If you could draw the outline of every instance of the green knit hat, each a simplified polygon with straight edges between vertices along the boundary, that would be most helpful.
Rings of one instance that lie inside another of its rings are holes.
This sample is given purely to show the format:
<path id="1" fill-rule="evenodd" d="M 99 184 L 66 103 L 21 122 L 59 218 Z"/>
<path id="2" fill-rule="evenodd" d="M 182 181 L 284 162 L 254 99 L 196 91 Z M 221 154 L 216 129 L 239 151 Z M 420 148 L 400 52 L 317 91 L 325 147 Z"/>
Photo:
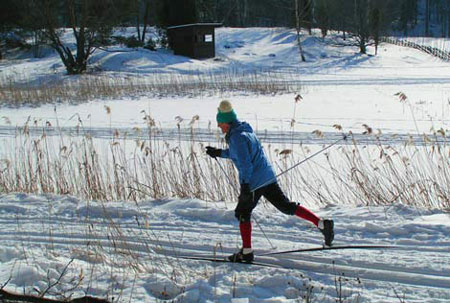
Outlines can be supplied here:
<path id="1" fill-rule="evenodd" d="M 230 123 L 237 119 L 237 116 L 233 108 L 231 103 L 227 100 L 222 100 L 218 108 L 218 112 L 216 118 L 217 122 L 220 123 Z"/>

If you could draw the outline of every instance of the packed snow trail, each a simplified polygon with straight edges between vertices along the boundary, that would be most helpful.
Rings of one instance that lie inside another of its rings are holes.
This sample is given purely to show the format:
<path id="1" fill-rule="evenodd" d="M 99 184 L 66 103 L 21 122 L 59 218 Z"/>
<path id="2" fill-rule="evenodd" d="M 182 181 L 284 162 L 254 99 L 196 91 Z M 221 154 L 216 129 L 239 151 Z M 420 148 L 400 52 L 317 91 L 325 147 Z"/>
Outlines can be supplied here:
<path id="1" fill-rule="evenodd" d="M 450 230 L 449 215 L 441 211 L 418 209 L 403 206 L 377 207 L 332 206 L 316 211 L 322 216 L 332 216 L 336 223 L 336 245 L 395 245 L 394 249 L 344 250 L 295 253 L 276 256 L 257 256 L 273 251 L 259 228 L 254 228 L 255 261 L 269 264 L 278 268 L 270 268 L 227 263 L 219 264 L 179 258 L 184 255 L 205 255 L 223 257 L 235 251 L 240 242 L 232 206 L 190 199 L 145 201 L 137 204 L 112 202 L 102 203 L 88 202 L 65 196 L 12 194 L 0 196 L 0 227 L 2 234 L 0 241 L 0 281 L 2 285 L 11 277 L 6 290 L 20 292 L 24 289 L 33 292 L 32 287 L 43 288 L 50 276 L 56 279 L 62 266 L 74 258 L 70 273 L 72 280 L 82 270 L 92 273 L 74 293 L 81 296 L 86 294 L 106 297 L 119 296 L 123 302 L 153 301 L 165 298 L 197 302 L 230 302 L 230 289 L 235 288 L 234 297 L 247 297 L 252 302 L 295 302 L 292 285 L 305 278 L 317 290 L 315 296 L 332 303 L 336 295 L 335 281 L 340 281 L 345 292 L 341 294 L 349 300 L 358 295 L 369 302 L 398 302 L 397 296 L 405 294 L 406 302 L 448 302 L 450 298 Z M 279 213 L 270 206 L 260 204 L 255 211 L 256 218 L 277 250 L 286 250 L 322 246 L 322 234 L 306 222 Z M 57 285 L 54 289 L 62 292 L 71 280 L 66 276 L 66 284 Z M 261 291 L 257 292 L 243 286 L 249 281 Z M 306 290 L 297 286 L 298 296 Z M 138 269 L 139 275 L 135 276 L 132 268 Z M 232 277 L 242 282 L 232 282 Z M 54 275 L 46 274 L 49 269 Z"/>
<path id="2" fill-rule="evenodd" d="M 60 128 L 52 127 L 27 127 L 27 132 L 33 137 L 39 137 L 43 135 L 57 137 L 63 135 L 72 138 L 84 136 L 88 136 L 95 139 L 104 139 L 108 140 L 113 138 L 116 140 L 122 139 L 133 140 L 148 140 L 150 136 L 152 140 L 171 141 L 206 142 L 216 142 L 220 136 L 218 131 L 213 131 L 209 129 L 197 128 L 193 130 L 189 129 L 182 129 L 168 128 L 156 129 L 150 134 L 146 132 L 138 132 L 133 128 L 121 127 L 117 128 L 99 127 L 82 128 L 76 127 L 64 127 Z M 422 146 L 431 143 L 426 142 L 423 134 L 392 133 L 372 135 L 354 133 L 350 134 L 341 132 L 320 132 L 320 135 L 310 132 L 288 131 L 256 131 L 258 137 L 263 143 L 298 144 L 331 144 L 336 141 L 342 139 L 344 135 L 348 136 L 348 140 L 341 140 L 338 144 L 379 145 L 403 145 L 407 142 L 413 142 L 417 146 Z M 22 127 L 0 126 L 0 138 L 14 138 L 23 133 L 24 129 Z M 438 136 L 429 135 L 427 139 L 440 144 L 450 141 L 450 136 L 443 137 L 440 133 Z"/>

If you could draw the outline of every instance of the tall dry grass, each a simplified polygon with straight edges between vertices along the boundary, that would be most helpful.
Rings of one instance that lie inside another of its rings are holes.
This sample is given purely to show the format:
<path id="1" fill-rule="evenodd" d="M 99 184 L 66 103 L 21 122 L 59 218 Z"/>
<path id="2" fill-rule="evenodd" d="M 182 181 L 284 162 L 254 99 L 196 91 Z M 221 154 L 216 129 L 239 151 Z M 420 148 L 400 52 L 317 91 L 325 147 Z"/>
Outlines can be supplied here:
<path id="1" fill-rule="evenodd" d="M 167 96 L 200 96 L 214 94 L 229 94 L 233 92 L 246 92 L 258 94 L 270 94 L 295 92 L 301 90 L 301 81 L 287 80 L 276 81 L 274 76 L 269 72 L 260 71 L 248 72 L 229 71 L 225 73 L 179 74 L 167 74 L 157 73 L 143 76 L 136 75 L 116 77 L 105 75 L 88 74 L 56 81 L 48 81 L 44 83 L 31 83 L 25 75 L 12 78 L 0 77 L 0 105 L 14 106 L 31 105 L 36 105 L 61 102 L 80 103 L 98 99 L 118 99 L 124 97 L 145 95 L 158 97 Z"/>
<path id="2" fill-rule="evenodd" d="M 394 203 L 430 208 L 448 209 L 450 205 L 450 149 L 446 137 L 439 132 L 434 134 L 435 138 L 430 140 L 427 146 L 417 145 L 412 141 L 408 141 L 399 146 L 385 145 L 375 138 L 377 144 L 373 146 L 360 145 L 354 141 L 348 146 L 341 146 L 335 150 L 326 154 L 326 165 L 324 169 L 328 170 L 328 179 L 317 175 L 317 181 L 311 184 L 311 175 L 302 177 L 304 185 L 310 184 L 304 187 L 317 202 L 326 203 L 347 203 L 367 205 L 390 205 Z"/>
<path id="3" fill-rule="evenodd" d="M 146 116 L 147 126 L 133 131 L 142 133 L 134 139 L 128 139 L 129 134 L 121 134 L 117 130 L 111 139 L 94 139 L 80 129 L 80 135 L 72 137 L 68 135 L 47 136 L 49 126 L 42 127 L 40 137 L 31 136 L 28 124 L 17 130 L 15 138 L 3 147 L 0 163 L 0 193 L 17 192 L 68 194 L 91 200 L 110 201 L 139 201 L 144 199 L 170 197 L 202 199 L 208 201 L 236 201 L 237 172 L 229 160 L 219 160 L 228 177 L 224 173 L 219 165 L 204 153 L 204 146 L 208 144 L 225 147 L 223 140 L 219 136 L 216 142 L 199 143 L 196 139 L 195 116 L 190 124 L 191 139 L 159 140 L 156 136 L 160 130 L 150 116 Z M 354 139 L 346 144 L 335 147 L 306 162 L 299 167 L 280 177 L 279 182 L 293 200 L 312 205 L 343 204 L 386 205 L 397 203 L 433 208 L 450 209 L 450 149 L 445 132 L 441 129 L 425 139 L 427 143 L 425 147 L 410 140 L 401 145 L 387 145 L 370 132 L 376 145 L 361 145 Z M 289 149 L 264 143 L 267 154 L 278 172 L 286 169 L 305 158 L 321 146 L 291 144 Z M 228 176 L 235 183 L 230 184 Z M 144 133 L 147 139 L 141 138 Z"/>
<path id="4" fill-rule="evenodd" d="M 0 192 L 54 193 L 59 194 L 69 194 L 93 200 L 108 201 L 122 200 L 127 201 L 137 201 L 151 197 L 158 198 L 170 196 L 183 198 L 194 197 L 209 200 L 218 200 L 230 198 L 231 188 L 224 185 L 219 169 L 203 152 L 202 144 L 181 141 L 173 142 L 157 140 L 154 135 L 159 131 L 149 117 L 146 129 L 135 129 L 136 132 L 145 133 L 148 139 L 127 140 L 126 135 L 115 131 L 112 139 L 96 141 L 88 134 L 73 137 L 61 133 L 59 136 L 47 136 L 47 132 L 52 126 L 43 127 L 40 137 L 32 137 L 29 124 L 17 129 L 14 139 L 2 148 L 0 175 Z M 226 168 L 232 176 L 236 175 L 230 163 Z"/>

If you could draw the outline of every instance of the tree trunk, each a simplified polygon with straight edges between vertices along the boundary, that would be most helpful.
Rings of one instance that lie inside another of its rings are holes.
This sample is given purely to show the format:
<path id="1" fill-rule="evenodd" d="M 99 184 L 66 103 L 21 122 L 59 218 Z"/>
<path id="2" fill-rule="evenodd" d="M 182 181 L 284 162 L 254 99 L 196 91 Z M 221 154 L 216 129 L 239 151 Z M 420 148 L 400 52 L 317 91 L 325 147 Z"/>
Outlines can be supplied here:
<path id="1" fill-rule="evenodd" d="M 137 35 L 138 35 L 137 39 L 140 41 L 143 41 L 141 40 L 140 25 L 140 9 L 139 0 L 135 0 L 136 18 L 136 23 Z"/>
<path id="2" fill-rule="evenodd" d="M 371 35 L 374 41 L 375 45 L 375 57 L 377 54 L 379 42 L 380 32 L 381 15 L 380 10 L 376 7 L 372 9 L 370 15 L 370 27 Z"/>
<path id="3" fill-rule="evenodd" d="M 363 35 L 360 39 L 360 44 L 359 42 L 360 46 L 359 44 L 360 48 L 360 53 L 362 54 L 366 54 L 366 40 L 364 36 Z"/>
<path id="4" fill-rule="evenodd" d="M 245 27 L 247 22 L 248 14 L 248 0 L 236 0 L 236 7 L 237 11 L 236 16 L 237 14 L 237 22 L 238 26 L 243 27 Z"/>
<path id="5" fill-rule="evenodd" d="M 33 54 L 34 58 L 39 58 L 40 56 L 40 42 L 39 35 L 38 31 L 34 31 L 33 34 L 33 46 L 32 44 Z"/>
<path id="6" fill-rule="evenodd" d="M 356 16 L 355 23 L 357 36 L 358 36 L 360 51 L 362 54 L 366 54 L 366 43 L 369 38 L 368 18 L 368 0 L 355 0 L 355 18 Z"/>
<path id="7" fill-rule="evenodd" d="M 239 26 L 237 27 L 242 26 L 241 13 L 241 9 L 240 0 L 237 0 L 235 1 L 236 5 L 236 14 L 235 12 L 236 20 L 236 25 Z"/>
<path id="8" fill-rule="evenodd" d="M 248 12 L 248 0 L 242 0 L 243 4 L 243 15 L 242 20 L 243 26 L 247 26 Z"/>
<path id="9" fill-rule="evenodd" d="M 447 19 L 446 8 L 444 3 L 440 3 L 440 14 L 441 32 L 441 37 L 444 38 L 446 37 L 446 25 Z"/>
<path id="10" fill-rule="evenodd" d="M 86 48 L 86 41 L 85 30 L 83 27 L 80 32 L 79 38 L 77 42 L 77 51 L 75 64 L 74 69 L 77 74 L 83 73 L 86 69 L 86 60 L 87 56 L 86 55 L 86 51 L 85 46 Z"/>
<path id="11" fill-rule="evenodd" d="M 295 7 L 296 27 L 297 35 L 297 41 L 302 62 L 305 62 L 306 60 L 303 51 L 300 36 L 300 30 L 301 32 L 300 23 L 300 15 L 298 5 L 298 0 L 296 0 L 294 1 Z"/>
<path id="12" fill-rule="evenodd" d="M 414 21 L 414 25 L 417 26 L 418 22 L 418 4 L 417 2 L 419 1 L 413 1 L 412 5 L 413 7 Z"/>
<path id="13" fill-rule="evenodd" d="M 150 5 L 149 1 L 147 0 L 145 3 L 145 10 L 143 20 L 144 24 L 143 25 L 143 29 L 141 42 L 144 43 L 145 41 L 145 37 L 147 29 L 149 22 Z"/>
<path id="14" fill-rule="evenodd" d="M 426 5 L 425 14 L 425 35 L 426 37 L 430 36 L 429 28 L 430 10 L 430 0 L 425 0 Z"/>
<path id="15" fill-rule="evenodd" d="M 446 37 L 450 37 L 450 0 L 447 0 L 446 4 L 447 16 L 447 33 Z"/>
<path id="16" fill-rule="evenodd" d="M 408 36 L 408 22 L 410 19 L 411 18 L 410 13 L 410 4 L 409 0 L 403 0 L 403 2 L 401 6 L 400 19 L 400 23 L 403 30 L 403 36 Z"/>
<path id="17" fill-rule="evenodd" d="M 312 13 L 313 7 L 312 9 L 313 1 L 311 0 L 306 0 L 305 5 L 305 12 L 304 12 L 307 18 L 307 23 L 309 35 L 312 35 L 312 29 L 313 23 L 312 25 L 313 19 L 313 11 Z"/>

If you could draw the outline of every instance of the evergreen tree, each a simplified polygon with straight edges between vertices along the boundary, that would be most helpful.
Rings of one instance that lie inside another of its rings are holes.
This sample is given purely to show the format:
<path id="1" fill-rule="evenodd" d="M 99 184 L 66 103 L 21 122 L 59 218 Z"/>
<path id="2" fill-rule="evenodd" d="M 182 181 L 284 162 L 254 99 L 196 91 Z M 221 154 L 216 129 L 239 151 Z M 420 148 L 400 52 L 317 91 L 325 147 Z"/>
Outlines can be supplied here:
<path id="1" fill-rule="evenodd" d="M 406 37 L 408 34 L 408 25 L 412 23 L 414 25 L 417 21 L 417 0 L 402 0 L 400 6 L 400 28 L 403 32 Z"/>
<path id="2" fill-rule="evenodd" d="M 447 0 L 446 3 L 447 22 L 447 35 L 445 36 L 450 37 L 450 0 Z"/>
<path id="3" fill-rule="evenodd" d="M 430 36 L 430 24 L 429 26 L 430 20 L 430 1 L 432 0 L 425 0 L 425 33 L 424 33 L 426 37 Z"/>
<path id="4" fill-rule="evenodd" d="M 20 21 L 22 17 L 20 8 L 14 0 L 2 0 L 0 3 L 0 60 L 4 59 L 3 58 L 2 47 L 6 46 L 8 38 L 7 37 L 8 32 L 15 27 L 20 26 Z"/>
<path id="5" fill-rule="evenodd" d="M 314 1 L 312 0 L 299 0 L 298 3 L 298 9 L 300 14 L 301 22 L 300 20 L 300 25 L 303 29 L 304 28 L 308 29 L 309 33 L 311 34 L 313 22 L 313 7 Z"/>
<path id="6" fill-rule="evenodd" d="M 316 0 L 315 19 L 319 28 L 321 29 L 322 36 L 324 37 L 326 36 L 329 29 L 330 23 L 330 11 L 331 7 L 330 2 L 329 0 Z"/>
<path id="7" fill-rule="evenodd" d="M 157 5 L 158 13 L 159 17 L 158 20 L 158 24 L 163 27 L 180 25 L 185 24 L 190 24 L 198 22 L 196 0 L 158 0 Z"/>
<path id="8" fill-rule="evenodd" d="M 196 0 L 197 18 L 199 22 L 214 22 L 218 21 L 216 11 L 217 13 L 217 0 Z"/>

